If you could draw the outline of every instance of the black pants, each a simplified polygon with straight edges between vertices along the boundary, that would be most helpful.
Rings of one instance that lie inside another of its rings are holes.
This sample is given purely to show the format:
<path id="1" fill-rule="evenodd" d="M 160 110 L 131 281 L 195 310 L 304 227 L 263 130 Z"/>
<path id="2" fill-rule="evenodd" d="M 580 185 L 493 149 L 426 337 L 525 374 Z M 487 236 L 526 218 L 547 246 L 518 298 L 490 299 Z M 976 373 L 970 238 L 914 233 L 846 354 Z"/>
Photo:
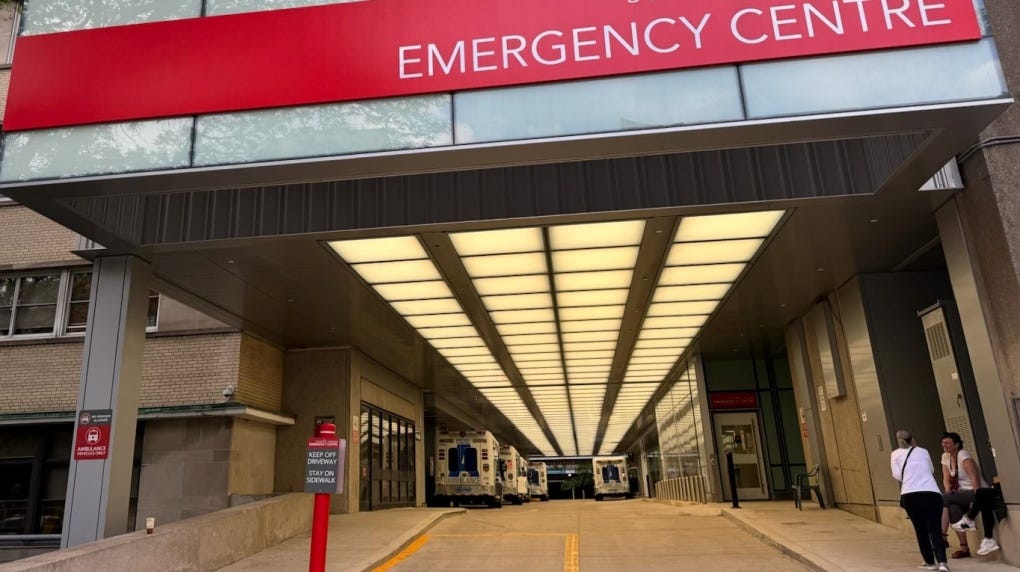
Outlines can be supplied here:
<path id="1" fill-rule="evenodd" d="M 901 500 L 915 531 L 919 549 L 925 563 L 940 563 L 947 562 L 946 555 L 946 546 L 941 531 L 941 518 L 943 507 L 942 495 L 936 492 L 926 492 L 907 493 L 901 496 Z"/>
<path id="2" fill-rule="evenodd" d="M 992 538 L 995 521 L 993 510 L 994 502 L 996 491 L 992 488 L 980 488 L 975 491 L 974 500 L 969 511 L 966 516 L 973 521 L 979 512 L 982 519 L 984 538 Z"/>

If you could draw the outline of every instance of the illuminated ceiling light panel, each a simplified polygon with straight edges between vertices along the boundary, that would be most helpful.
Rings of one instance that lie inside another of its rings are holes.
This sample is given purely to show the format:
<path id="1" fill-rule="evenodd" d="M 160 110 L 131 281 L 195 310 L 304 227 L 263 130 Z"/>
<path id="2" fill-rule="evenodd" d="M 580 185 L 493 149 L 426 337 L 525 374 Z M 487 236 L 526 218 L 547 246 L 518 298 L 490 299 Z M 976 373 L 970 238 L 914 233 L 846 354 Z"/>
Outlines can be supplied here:
<path id="1" fill-rule="evenodd" d="M 651 357 L 632 357 L 630 360 L 630 364 L 673 364 L 675 361 L 668 357 L 653 356 Z"/>
<path id="2" fill-rule="evenodd" d="M 612 358 L 615 353 L 613 350 L 599 350 L 595 351 L 566 351 L 563 356 L 568 360 L 576 359 L 597 358 Z"/>
<path id="3" fill-rule="evenodd" d="M 618 332 L 621 324 L 621 319 L 604 319 L 602 320 L 588 320 L 560 321 L 560 327 L 562 333 L 567 333 L 601 331 L 607 331 Z"/>
<path id="4" fill-rule="evenodd" d="M 575 372 L 567 375 L 569 381 L 572 386 L 576 384 L 590 384 L 594 382 L 605 383 L 608 379 L 608 373 L 599 373 Z"/>
<path id="5" fill-rule="evenodd" d="M 468 257 L 462 258 L 465 268 L 472 278 L 542 274 L 546 274 L 546 261 L 544 253 L 539 252 L 535 253 L 527 253 Z"/>
<path id="6" fill-rule="evenodd" d="M 483 383 L 493 385 L 505 386 L 510 383 L 505 374 L 496 375 L 492 375 L 470 374 L 467 378 L 472 384 Z"/>
<path id="7" fill-rule="evenodd" d="M 675 348 L 686 347 L 690 343 L 690 338 L 667 338 L 665 339 L 648 339 L 640 340 L 635 344 L 635 348 L 639 349 L 652 348 Z"/>
<path id="8" fill-rule="evenodd" d="M 654 293 L 652 300 L 654 302 L 704 301 L 707 300 L 721 300 L 726 294 L 731 286 L 728 282 L 721 284 L 704 284 L 684 286 L 662 286 L 657 288 Z"/>
<path id="9" fill-rule="evenodd" d="M 692 329 L 697 330 L 707 320 L 707 316 L 666 316 L 664 317 L 647 317 L 642 325 L 644 329 Z"/>
<path id="10" fill-rule="evenodd" d="M 659 375 L 626 375 L 623 380 L 625 383 L 632 382 L 643 382 L 658 381 L 662 380 L 663 376 Z"/>
<path id="11" fill-rule="evenodd" d="M 532 353 L 541 353 L 554 352 L 559 349 L 559 345 L 556 343 L 523 343 L 507 344 L 511 355 L 515 356 Z"/>
<path id="12" fill-rule="evenodd" d="M 437 351 L 446 358 L 453 357 L 476 356 L 487 356 L 491 358 L 491 354 L 487 348 L 457 348 L 453 349 L 438 349 Z"/>
<path id="13" fill-rule="evenodd" d="M 664 268 L 660 276 L 659 286 L 678 285 L 687 285 L 729 283 L 735 282 L 746 265 L 742 262 L 734 264 L 721 264 L 697 266 L 673 267 Z"/>
<path id="14" fill-rule="evenodd" d="M 533 361 L 556 360 L 560 359 L 560 354 L 556 352 L 520 353 L 511 352 L 514 362 L 528 362 Z"/>
<path id="15" fill-rule="evenodd" d="M 558 367 L 562 365 L 561 361 L 557 359 L 553 360 L 529 361 L 522 362 L 518 365 L 522 368 L 549 367 Z"/>
<path id="16" fill-rule="evenodd" d="M 624 313 L 625 306 L 620 305 L 614 306 L 576 307 L 560 308 L 559 310 L 560 321 L 601 319 L 621 319 Z"/>
<path id="17" fill-rule="evenodd" d="M 666 265 L 671 266 L 747 262 L 753 257 L 762 243 L 763 239 L 743 239 L 736 240 L 708 242 L 677 243 L 672 246 L 668 255 Z"/>
<path id="18" fill-rule="evenodd" d="M 684 348 L 678 348 L 674 349 L 668 348 L 650 348 L 646 349 L 635 349 L 631 354 L 636 357 L 659 356 L 673 356 L 678 357 Z"/>
<path id="19" fill-rule="evenodd" d="M 712 313 L 718 305 L 718 301 L 698 301 L 694 302 L 659 302 L 649 305 L 647 316 L 677 316 L 700 315 L 707 315 Z"/>
<path id="20" fill-rule="evenodd" d="M 511 335 L 503 336 L 504 342 L 509 346 L 515 346 L 512 351 L 518 351 L 516 347 L 520 345 L 541 344 L 558 344 L 558 339 L 556 334 L 533 334 Z"/>
<path id="21" fill-rule="evenodd" d="M 452 357 L 445 358 L 453 366 L 472 364 L 496 364 L 497 362 L 489 355 L 478 355 L 480 356 Z"/>
<path id="22" fill-rule="evenodd" d="M 369 284 L 424 281 L 432 281 L 441 279 L 440 274 L 429 259 L 419 260 L 354 264 L 350 266 Z"/>
<path id="23" fill-rule="evenodd" d="M 633 269 L 637 258 L 639 247 L 633 246 L 631 247 L 621 247 L 584 250 L 556 251 L 552 253 L 553 268 L 556 273 L 629 269 Z"/>
<path id="24" fill-rule="evenodd" d="M 626 221 L 601 223 L 562 225 L 549 228 L 550 247 L 554 250 L 562 250 L 584 248 L 592 248 L 612 246 L 639 245 L 642 239 L 645 224 L 645 220 L 632 220 Z"/>
<path id="25" fill-rule="evenodd" d="M 544 250 L 543 239 L 541 229 L 537 227 L 471 232 L 451 233 L 449 237 L 460 256 L 468 256 L 509 253 L 540 252 Z"/>
<path id="26" fill-rule="evenodd" d="M 327 244 L 350 264 L 358 263 L 421 259 L 427 258 L 427 255 L 417 238 L 413 236 L 378 238 L 339 241 L 332 241 Z"/>
<path id="27" fill-rule="evenodd" d="M 398 313 L 404 316 L 432 314 L 459 313 L 463 311 L 458 302 L 452 298 L 445 299 L 437 299 L 406 301 L 398 301 L 390 303 Z"/>
<path id="28" fill-rule="evenodd" d="M 518 368 L 522 375 L 539 374 L 562 374 L 562 368 L 560 365 L 555 367 L 520 367 Z"/>
<path id="29" fill-rule="evenodd" d="M 581 332 L 563 333 L 563 343 L 586 342 L 609 341 L 615 343 L 619 333 L 612 331 L 597 331 L 595 332 Z"/>
<path id="30" fill-rule="evenodd" d="M 465 364 L 460 366 L 456 366 L 459 371 L 466 375 L 497 375 L 504 374 L 498 364 Z"/>
<path id="31" fill-rule="evenodd" d="M 564 351 L 568 353 L 574 352 L 585 351 L 603 350 L 615 351 L 616 345 L 617 345 L 615 340 L 611 341 L 579 342 L 574 342 L 564 343 Z"/>
<path id="32" fill-rule="evenodd" d="M 555 316 L 552 308 L 544 308 L 542 309 L 516 310 L 490 311 L 489 314 L 495 324 L 529 323 L 534 322 L 550 322 L 555 320 Z"/>
<path id="33" fill-rule="evenodd" d="M 529 387 L 536 386 L 559 385 L 564 385 L 564 380 L 562 376 L 557 379 L 551 379 L 547 380 L 543 379 L 533 379 L 529 377 L 525 376 L 524 379 L 526 383 Z"/>
<path id="34" fill-rule="evenodd" d="M 532 334 L 554 334 L 556 331 L 554 322 L 532 322 L 528 323 L 520 323 L 496 324 L 496 327 L 501 336 L 505 336 Z"/>
<path id="35" fill-rule="evenodd" d="M 417 331 L 428 340 L 459 337 L 477 337 L 477 332 L 473 326 L 457 326 L 453 327 L 424 328 Z"/>
<path id="36" fill-rule="evenodd" d="M 597 271 L 566 273 L 558 273 L 554 275 L 557 292 L 584 290 L 609 289 L 629 288 L 631 281 L 633 270 L 625 270 Z"/>
<path id="37" fill-rule="evenodd" d="M 430 340 L 430 344 L 437 349 L 444 348 L 456 348 L 479 347 L 484 347 L 485 345 L 482 339 L 477 337 L 475 338 L 446 338 Z"/>
<path id="38" fill-rule="evenodd" d="M 665 375 L 667 373 L 672 369 L 671 365 L 663 364 L 653 364 L 631 363 L 627 369 L 627 373 L 632 373 L 640 371 L 645 372 Z"/>
<path id="39" fill-rule="evenodd" d="M 551 294 L 546 293 L 532 293 L 528 294 L 489 296 L 481 297 L 488 311 L 509 310 L 539 308 L 550 308 L 553 306 Z"/>
<path id="40" fill-rule="evenodd" d="M 432 314 L 434 315 L 404 316 L 405 320 L 417 329 L 436 327 L 463 326 L 472 325 L 466 315 L 462 314 Z"/>
<path id="41" fill-rule="evenodd" d="M 444 281 L 438 280 L 404 283 L 376 284 L 372 286 L 382 298 L 390 302 L 405 300 L 416 300 L 454 297 L 452 292 Z"/>
<path id="42" fill-rule="evenodd" d="M 610 371 L 610 366 L 593 366 L 585 365 L 583 366 L 567 366 L 566 369 L 569 374 L 598 373 L 608 375 Z"/>
<path id="43" fill-rule="evenodd" d="M 481 278 L 472 281 L 480 296 L 538 293 L 549 292 L 549 284 L 547 275 L 542 274 L 524 276 Z"/>
<path id="44" fill-rule="evenodd" d="M 785 210 L 687 217 L 682 219 L 675 238 L 676 242 L 700 241 L 739 238 L 763 238 L 769 235 L 784 215 Z"/>
<path id="45" fill-rule="evenodd" d="M 626 289 L 613 289 L 609 290 L 598 290 L 584 291 L 562 292 L 557 292 L 557 301 L 560 308 L 579 306 L 604 306 L 625 304 L 629 291 Z"/>

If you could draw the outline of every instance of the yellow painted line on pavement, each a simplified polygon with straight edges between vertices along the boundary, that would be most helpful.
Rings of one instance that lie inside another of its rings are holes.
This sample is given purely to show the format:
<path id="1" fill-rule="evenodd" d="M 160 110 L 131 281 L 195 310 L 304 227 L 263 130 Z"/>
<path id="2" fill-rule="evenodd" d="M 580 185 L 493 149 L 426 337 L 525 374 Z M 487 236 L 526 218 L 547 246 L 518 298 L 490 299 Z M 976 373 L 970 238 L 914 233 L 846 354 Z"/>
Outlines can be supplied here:
<path id="1" fill-rule="evenodd" d="M 575 534 L 571 534 L 566 537 L 565 543 L 564 566 L 563 568 L 564 572 L 579 572 L 579 555 L 578 536 Z"/>
<path id="2" fill-rule="evenodd" d="M 372 570 L 372 572 L 385 572 L 404 561 L 418 550 L 430 539 L 430 535 L 425 534 L 417 539 L 400 552 L 387 561 Z"/>
<path id="3" fill-rule="evenodd" d="M 497 537 L 560 537 L 564 536 L 564 533 L 515 533 L 500 532 L 496 533 L 484 533 L 462 534 L 434 534 L 431 536 L 438 538 L 474 538 Z"/>

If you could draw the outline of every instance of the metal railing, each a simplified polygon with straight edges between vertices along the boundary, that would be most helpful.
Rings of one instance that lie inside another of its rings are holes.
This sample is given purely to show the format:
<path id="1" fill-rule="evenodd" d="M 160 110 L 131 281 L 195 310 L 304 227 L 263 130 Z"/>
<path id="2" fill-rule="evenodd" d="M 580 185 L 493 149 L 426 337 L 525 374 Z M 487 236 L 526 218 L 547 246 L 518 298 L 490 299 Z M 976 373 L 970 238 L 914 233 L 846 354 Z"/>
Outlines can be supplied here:
<path id="1" fill-rule="evenodd" d="M 656 498 L 663 500 L 683 501 L 701 503 L 707 503 L 706 491 L 703 477 L 699 476 L 690 476 L 688 477 L 680 477 L 659 481 L 654 484 L 654 494 Z"/>

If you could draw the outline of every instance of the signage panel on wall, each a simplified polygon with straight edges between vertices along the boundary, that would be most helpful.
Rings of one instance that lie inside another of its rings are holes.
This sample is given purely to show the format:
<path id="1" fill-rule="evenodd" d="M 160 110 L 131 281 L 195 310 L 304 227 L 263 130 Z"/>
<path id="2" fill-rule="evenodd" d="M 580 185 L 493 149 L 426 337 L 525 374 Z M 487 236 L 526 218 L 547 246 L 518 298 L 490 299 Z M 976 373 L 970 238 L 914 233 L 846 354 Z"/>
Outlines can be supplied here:
<path id="1" fill-rule="evenodd" d="M 714 410 L 723 409 L 752 409 L 758 407 L 756 391 L 729 391 L 727 392 L 713 392 L 709 393 L 710 408 Z"/>
<path id="2" fill-rule="evenodd" d="M 103 460 L 108 458 L 109 454 L 110 435 L 112 427 L 112 410 L 107 408 L 102 410 L 82 410 L 78 413 L 75 436 L 74 455 L 74 460 Z"/>
<path id="3" fill-rule="evenodd" d="M 382 0 L 255 12 L 20 37 L 3 126 L 8 131 L 115 121 L 200 114 L 474 89 L 816 55 L 975 40 L 981 35 L 971 0 L 559 0 Z"/>

